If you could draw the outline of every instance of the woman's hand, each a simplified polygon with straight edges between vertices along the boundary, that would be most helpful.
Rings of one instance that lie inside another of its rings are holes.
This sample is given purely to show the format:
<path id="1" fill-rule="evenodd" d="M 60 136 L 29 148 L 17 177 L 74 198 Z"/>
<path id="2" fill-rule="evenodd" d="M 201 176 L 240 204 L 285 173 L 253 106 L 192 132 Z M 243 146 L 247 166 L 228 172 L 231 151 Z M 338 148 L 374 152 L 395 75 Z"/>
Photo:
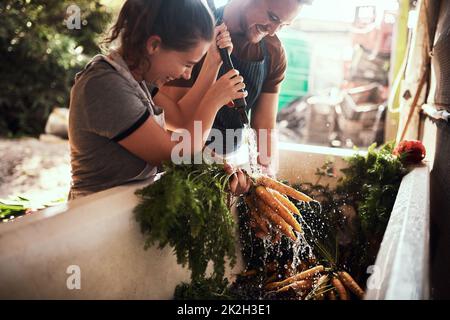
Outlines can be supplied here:
<path id="1" fill-rule="evenodd" d="M 235 170 L 231 165 L 227 164 L 225 164 L 224 169 L 225 167 L 225 171 L 229 174 L 232 175 L 229 182 L 230 190 L 233 195 L 238 196 L 246 193 L 249 191 L 252 184 L 250 177 L 246 174 L 240 169 Z"/>
<path id="2" fill-rule="evenodd" d="M 239 71 L 232 69 L 216 81 L 208 90 L 203 99 L 207 101 L 210 104 L 218 108 L 228 104 L 231 101 L 247 97 L 248 93 L 245 89 L 245 85 L 243 82 L 243 77 L 239 75 Z M 242 92 L 239 90 L 243 90 Z"/>
<path id="3" fill-rule="evenodd" d="M 222 64 L 222 59 L 219 52 L 218 48 L 227 48 L 230 55 L 233 49 L 233 45 L 231 41 L 231 37 L 229 32 L 227 29 L 226 25 L 223 23 L 215 28 L 215 39 L 210 47 L 207 54 L 205 63 L 211 64 L 215 66 Z"/>

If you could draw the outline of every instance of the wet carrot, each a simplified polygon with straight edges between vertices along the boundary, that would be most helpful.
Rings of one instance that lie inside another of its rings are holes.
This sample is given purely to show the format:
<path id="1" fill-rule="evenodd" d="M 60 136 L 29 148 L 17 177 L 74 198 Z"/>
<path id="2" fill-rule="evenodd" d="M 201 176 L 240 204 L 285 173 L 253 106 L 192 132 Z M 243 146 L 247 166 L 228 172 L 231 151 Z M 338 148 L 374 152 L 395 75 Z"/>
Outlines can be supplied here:
<path id="1" fill-rule="evenodd" d="M 281 288 L 276 290 L 277 293 L 285 292 L 289 290 L 290 289 L 294 290 L 296 292 L 303 291 L 312 287 L 312 281 L 308 280 L 300 280 L 292 283 Z"/>
<path id="2" fill-rule="evenodd" d="M 360 286 L 357 283 L 351 276 L 351 275 L 344 271 L 341 271 L 337 273 L 339 278 L 346 288 L 348 289 L 356 295 L 359 299 L 363 299 L 364 297 L 364 292 Z"/>
<path id="3" fill-rule="evenodd" d="M 298 209 L 288 198 L 277 191 L 272 189 L 268 190 L 273 194 L 275 198 L 279 201 L 290 211 L 295 214 L 300 215 L 300 211 Z"/>
<path id="4" fill-rule="evenodd" d="M 253 269 L 249 270 L 248 270 L 241 273 L 240 276 L 247 277 L 252 276 L 257 274 L 257 270 Z"/>
<path id="5" fill-rule="evenodd" d="M 332 281 L 332 284 L 336 290 L 341 301 L 342 300 L 349 300 L 349 297 L 346 289 L 342 283 L 337 277 L 333 277 Z"/>
<path id="6" fill-rule="evenodd" d="M 266 234 L 270 233 L 269 232 L 269 226 L 270 226 L 269 222 L 265 219 L 263 219 L 257 211 L 251 197 L 247 196 L 245 199 L 245 202 L 249 210 L 250 214 L 250 223 L 253 219 L 254 222 L 252 226 L 252 223 L 251 225 L 254 230 L 257 226 L 260 230 Z"/>
<path id="7" fill-rule="evenodd" d="M 273 290 L 290 284 L 296 281 L 308 279 L 315 275 L 316 274 L 323 271 L 324 267 L 322 265 L 318 265 L 320 266 L 317 266 L 302 272 L 298 274 L 279 282 L 273 282 L 267 285 L 266 285 L 265 289 L 269 290 Z"/>
<path id="8" fill-rule="evenodd" d="M 325 293 L 326 293 L 324 289 L 327 285 L 329 281 L 329 279 L 328 275 L 322 275 L 317 281 L 314 288 L 313 289 L 310 294 L 312 294 L 312 298 L 315 300 L 324 300 L 325 298 Z"/>
<path id="9" fill-rule="evenodd" d="M 273 224 L 275 228 L 279 229 L 282 233 L 294 241 L 297 239 L 296 236 L 287 222 L 282 218 L 269 206 L 263 201 L 261 200 L 262 201 L 258 201 L 257 206 L 258 212 L 263 215 Z"/>
<path id="10" fill-rule="evenodd" d="M 295 218 L 286 207 L 271 194 L 266 188 L 262 186 L 258 186 L 255 190 L 256 195 L 276 212 L 280 216 L 291 226 L 293 227 L 295 231 L 301 232 L 302 230 L 301 226 Z"/>
<path id="11" fill-rule="evenodd" d="M 298 191 L 291 187 L 286 185 L 266 176 L 260 176 L 257 180 L 257 184 L 261 185 L 266 187 L 277 191 L 283 194 L 291 197 L 297 200 L 302 201 L 309 202 L 313 200 L 312 198 L 303 193 Z"/>
<path id="12" fill-rule="evenodd" d="M 327 284 L 328 280 L 328 275 L 323 275 L 318 279 L 317 284 L 317 286 L 320 290 L 320 288 L 325 286 Z"/>
<path id="13" fill-rule="evenodd" d="M 262 231 L 266 234 L 270 233 L 269 232 L 268 221 L 260 216 L 260 214 L 254 209 L 252 210 L 251 211 L 252 217 L 253 217 L 256 223 L 256 224 L 260 229 Z"/>
<path id="14" fill-rule="evenodd" d="M 275 199 L 279 206 L 279 210 L 276 211 L 286 222 L 292 226 L 295 231 L 302 233 L 302 228 L 300 224 L 289 210 L 277 199 Z"/>
<path id="15" fill-rule="evenodd" d="M 258 238 L 262 240 L 264 239 L 268 236 L 267 233 L 264 232 L 260 230 L 256 232 L 255 235 Z"/>

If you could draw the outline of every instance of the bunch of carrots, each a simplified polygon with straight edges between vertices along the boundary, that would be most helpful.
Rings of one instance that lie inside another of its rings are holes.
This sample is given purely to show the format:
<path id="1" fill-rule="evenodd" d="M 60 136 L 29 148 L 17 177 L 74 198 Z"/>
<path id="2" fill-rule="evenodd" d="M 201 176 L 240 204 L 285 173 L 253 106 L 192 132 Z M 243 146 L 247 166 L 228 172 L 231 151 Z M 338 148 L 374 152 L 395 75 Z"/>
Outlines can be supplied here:
<path id="1" fill-rule="evenodd" d="M 260 238 L 270 237 L 273 243 L 279 242 L 283 234 L 294 241 L 298 238 L 294 231 L 301 233 L 302 227 L 295 217 L 295 215 L 300 215 L 298 208 L 290 201 L 289 197 L 299 201 L 309 202 L 314 200 L 305 194 L 298 191 L 293 188 L 266 176 L 261 176 L 256 178 L 254 187 L 245 198 L 245 202 L 248 208 L 250 215 L 250 225 L 254 231 L 256 236 Z"/>
<path id="2" fill-rule="evenodd" d="M 362 299 L 364 296 L 364 291 L 357 283 L 350 274 L 344 271 L 337 271 L 325 268 L 323 265 L 318 265 L 287 278 L 281 281 L 270 282 L 265 285 L 265 289 L 272 292 L 281 293 L 291 291 L 295 292 L 299 296 L 305 299 L 316 299 L 321 300 L 325 299 L 334 300 L 350 300 L 350 292 L 354 294 L 358 299 Z"/>
<path id="3" fill-rule="evenodd" d="M 294 215 L 301 215 L 295 204 L 290 201 L 289 197 L 299 201 L 307 202 L 314 201 L 311 197 L 267 176 L 260 176 L 254 180 L 255 184 L 249 194 L 244 197 L 250 216 L 250 225 L 254 231 L 256 236 L 262 239 L 268 237 L 275 243 L 279 242 L 283 235 L 296 242 L 297 238 L 295 232 L 302 233 L 302 227 Z M 267 292 L 281 293 L 290 291 L 305 299 L 311 299 L 350 300 L 350 292 L 360 299 L 364 297 L 364 291 L 357 283 L 349 273 L 331 268 L 326 268 L 322 265 L 317 265 L 280 281 L 273 281 L 275 277 L 269 277 L 264 288 Z"/>

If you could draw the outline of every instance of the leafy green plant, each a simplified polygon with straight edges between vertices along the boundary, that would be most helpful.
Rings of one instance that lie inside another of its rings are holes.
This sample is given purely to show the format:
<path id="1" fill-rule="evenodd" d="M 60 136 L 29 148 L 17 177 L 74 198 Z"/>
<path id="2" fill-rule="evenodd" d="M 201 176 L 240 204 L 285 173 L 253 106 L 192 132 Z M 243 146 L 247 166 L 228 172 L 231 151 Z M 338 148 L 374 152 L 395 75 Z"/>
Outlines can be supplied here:
<path id="1" fill-rule="evenodd" d="M 69 94 L 73 81 L 75 73 L 81 70 L 89 57 L 99 52 L 97 41 L 98 36 L 105 31 L 106 27 L 110 20 L 112 14 L 98 1 L 79 0 L 75 4 L 80 8 L 81 18 L 81 29 L 70 30 L 64 23 L 67 13 L 67 9 L 74 2 L 63 0 L 5 0 L 0 3 L 0 14 L 2 22 L 0 26 L 0 99 L 0 136 L 38 135 L 42 133 L 49 114 L 55 106 L 68 107 Z"/>
<path id="2" fill-rule="evenodd" d="M 225 278 L 222 279 L 218 278 L 205 278 L 194 281 L 191 283 L 183 283 L 177 286 L 173 297 L 177 300 L 229 300 L 234 298 L 234 294 L 230 292 L 229 287 L 229 281 Z"/>
<path id="3" fill-rule="evenodd" d="M 344 175 L 339 180 L 336 190 L 319 184 L 320 178 L 333 171 L 333 164 L 328 161 L 322 167 L 317 169 L 316 174 L 319 178 L 316 184 L 305 183 L 295 186 L 299 190 L 309 194 L 320 201 L 321 205 L 320 209 L 304 207 L 301 211 L 305 220 L 313 231 L 306 235 L 314 246 L 316 254 L 331 265 L 336 265 L 351 270 L 361 282 L 368 265 L 373 264 L 390 217 L 402 179 L 408 170 L 402 163 L 400 158 L 393 155 L 394 143 L 390 142 L 377 149 L 375 144 L 370 147 L 366 155 L 356 154 L 345 159 L 348 164 L 346 168 L 341 170 Z M 344 210 L 355 210 L 356 217 L 350 222 Z M 341 242 L 343 236 L 347 237 L 346 245 Z"/>
<path id="4" fill-rule="evenodd" d="M 350 200 L 356 204 L 361 222 L 362 231 L 369 238 L 378 238 L 382 237 L 394 205 L 397 193 L 403 176 L 407 173 L 407 169 L 397 157 L 392 154 L 395 146 L 393 142 L 385 144 L 378 151 L 375 144 L 369 147 L 367 155 L 363 156 L 357 154 L 347 159 L 349 166 L 342 170 L 344 176 L 340 182 L 337 191 L 342 194 L 348 195 Z"/>
<path id="5" fill-rule="evenodd" d="M 17 200 L 0 200 L 0 219 L 4 220 L 5 221 L 13 219 L 18 216 L 24 215 L 25 214 L 31 210 L 29 204 L 29 200 L 25 198 L 21 197 L 18 197 Z"/>
<path id="6" fill-rule="evenodd" d="M 56 199 L 50 202 L 44 203 L 37 203 L 26 198 L 21 196 L 17 196 L 17 197 L 11 200 L 0 199 L 0 222 L 10 221 L 18 217 L 35 212 L 42 209 L 58 205 L 63 203 L 67 200 L 63 198 L 59 199 Z"/>
<path id="7" fill-rule="evenodd" d="M 171 163 L 164 165 L 164 173 L 161 178 L 153 184 L 136 192 L 140 199 L 140 203 L 135 209 L 135 216 L 146 236 L 146 248 L 156 244 L 163 248 L 168 245 L 175 251 L 178 263 L 184 266 L 188 266 L 191 271 L 191 279 L 193 286 L 197 285 L 205 286 L 206 270 L 209 262 L 213 263 L 213 272 L 207 286 L 223 283 L 225 268 L 225 260 L 228 259 L 230 266 L 234 266 L 236 260 L 234 231 L 235 224 L 228 205 L 226 189 L 229 177 L 224 171 L 223 166 L 215 164 L 189 165 L 175 165 Z M 189 292 L 185 284 L 177 292 Z"/>

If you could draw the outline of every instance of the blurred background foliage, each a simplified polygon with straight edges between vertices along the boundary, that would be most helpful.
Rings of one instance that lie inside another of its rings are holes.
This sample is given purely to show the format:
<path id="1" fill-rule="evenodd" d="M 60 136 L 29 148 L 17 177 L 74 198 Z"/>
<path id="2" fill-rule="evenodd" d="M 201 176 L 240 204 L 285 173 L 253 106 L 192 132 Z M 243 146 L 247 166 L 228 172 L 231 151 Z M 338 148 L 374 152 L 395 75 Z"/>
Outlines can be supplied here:
<path id="1" fill-rule="evenodd" d="M 13 137 L 26 135 L 37 136 L 44 131 L 46 120 L 54 107 L 68 107 L 70 91 L 75 73 L 81 70 L 90 57 L 100 52 L 98 41 L 108 28 L 114 13 L 121 1 L 79 0 L 75 2 L 63 0 L 2 0 L 0 4 L 0 116 L 0 136 Z M 67 9 L 74 4 L 80 8 L 81 29 L 68 29 L 66 19 L 71 12 L 67 13 Z"/>

